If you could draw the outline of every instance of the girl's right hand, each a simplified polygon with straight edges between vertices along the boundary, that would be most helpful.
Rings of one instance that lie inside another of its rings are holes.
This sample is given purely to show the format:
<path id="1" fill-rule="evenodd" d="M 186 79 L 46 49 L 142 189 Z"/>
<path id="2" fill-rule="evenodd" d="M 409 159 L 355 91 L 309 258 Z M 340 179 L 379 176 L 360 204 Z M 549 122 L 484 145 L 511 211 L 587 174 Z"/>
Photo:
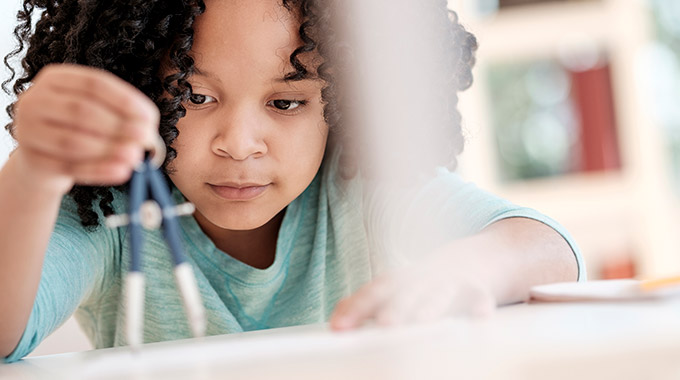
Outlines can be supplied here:
<path id="1" fill-rule="evenodd" d="M 155 104 L 140 91 L 125 81 L 106 71 L 88 67 L 65 64 L 55 64 L 44 67 L 36 76 L 31 87 L 20 95 L 15 105 L 14 134 L 19 146 L 12 156 L 21 164 L 32 186 L 43 185 L 46 190 L 67 193 L 74 184 L 93 185 L 115 185 L 123 183 L 129 178 L 134 167 L 142 160 L 145 148 L 152 147 L 158 132 L 159 112 Z"/>

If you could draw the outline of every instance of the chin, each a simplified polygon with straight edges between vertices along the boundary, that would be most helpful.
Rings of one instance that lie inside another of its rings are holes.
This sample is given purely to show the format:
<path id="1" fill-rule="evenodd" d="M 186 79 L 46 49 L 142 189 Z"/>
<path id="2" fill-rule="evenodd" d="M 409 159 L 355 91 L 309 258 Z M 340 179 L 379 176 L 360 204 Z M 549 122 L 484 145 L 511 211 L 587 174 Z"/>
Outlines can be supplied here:
<path id="1" fill-rule="evenodd" d="M 275 215 L 269 218 L 253 216 L 251 212 L 246 215 L 240 215 L 237 213 L 230 213 L 226 211 L 218 215 L 209 215 L 203 214 L 206 219 L 212 224 L 222 229 L 236 231 L 244 231 L 257 229 L 268 223 Z"/>

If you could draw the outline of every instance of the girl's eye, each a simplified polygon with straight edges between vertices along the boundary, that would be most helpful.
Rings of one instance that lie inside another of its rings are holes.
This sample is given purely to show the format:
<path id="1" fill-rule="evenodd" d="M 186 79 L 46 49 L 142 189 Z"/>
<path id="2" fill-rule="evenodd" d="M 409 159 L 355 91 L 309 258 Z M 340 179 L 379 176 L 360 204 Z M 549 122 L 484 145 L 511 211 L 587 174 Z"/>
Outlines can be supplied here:
<path id="1" fill-rule="evenodd" d="M 194 105 L 202 105 L 214 102 L 215 98 L 212 97 L 207 95 L 197 94 L 191 94 L 188 101 Z"/>
<path id="2" fill-rule="evenodd" d="M 268 105 L 272 106 L 278 110 L 285 111 L 292 111 L 306 104 L 306 101 L 292 100 L 284 100 L 281 99 L 277 100 L 269 101 Z"/>

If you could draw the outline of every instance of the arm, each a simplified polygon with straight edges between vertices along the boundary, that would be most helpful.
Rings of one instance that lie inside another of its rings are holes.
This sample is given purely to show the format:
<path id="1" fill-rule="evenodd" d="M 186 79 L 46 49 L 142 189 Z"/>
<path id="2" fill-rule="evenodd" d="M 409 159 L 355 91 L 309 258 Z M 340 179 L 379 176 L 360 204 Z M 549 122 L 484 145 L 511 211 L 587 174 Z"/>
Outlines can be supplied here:
<path id="1" fill-rule="evenodd" d="M 14 122 L 15 136 L 20 146 L 12 155 L 0 173 L 0 291 L 0 308 L 3 312 L 0 327 L 0 353 L 4 358 L 13 351 L 20 339 L 29 319 L 40 281 L 43 262 L 55 224 L 62 198 L 74 184 L 120 184 L 127 180 L 135 164 L 141 160 L 144 145 L 157 132 L 158 112 L 152 102 L 135 88 L 109 73 L 90 68 L 70 65 L 55 65 L 44 68 L 36 77 L 32 86 L 20 96 L 16 104 Z"/>
<path id="2" fill-rule="evenodd" d="M 529 288 L 536 285 L 555 282 L 576 281 L 578 277 L 578 265 L 573 251 L 565 239 L 549 226 L 535 220 L 524 218 L 507 218 L 493 223 L 478 234 L 447 244 L 436 252 L 433 258 L 441 267 L 454 268 L 462 266 L 462 270 L 468 273 L 475 273 L 480 282 L 486 285 L 498 305 L 508 304 L 525 301 L 528 295 Z"/>
<path id="3" fill-rule="evenodd" d="M 509 304 L 526 300 L 530 287 L 551 282 L 575 281 L 578 276 L 578 266 L 573 252 L 566 240 L 554 230 L 540 222 L 525 218 L 509 218 L 495 222 L 477 234 L 445 244 L 423 260 L 403 269 L 385 274 L 362 288 L 358 292 L 339 303 L 330 321 L 331 327 L 337 330 L 356 328 L 368 319 L 374 319 L 380 324 L 389 325 L 436 320 L 450 314 L 487 315 L 498 305 Z"/>
<path id="4" fill-rule="evenodd" d="M 120 269 L 121 240 L 124 235 L 121 230 L 116 230 L 100 227 L 93 231 L 84 229 L 81 224 L 76 202 L 70 197 L 64 197 L 44 257 L 37 292 L 21 337 L 13 351 L 5 360 L 10 362 L 20 359 L 30 353 L 48 336 L 72 315 L 75 310 L 84 302 L 91 307 L 93 303 L 97 304 L 108 291 L 113 288 Z M 124 199 L 117 198 L 112 205 L 117 210 L 125 206 Z"/>
<path id="5" fill-rule="evenodd" d="M 338 304 L 330 322 L 333 329 L 355 328 L 367 319 L 376 319 L 378 323 L 393 324 L 437 319 L 450 314 L 486 314 L 498 305 L 526 300 L 530 286 L 551 282 L 570 281 L 586 278 L 578 249 L 569 235 L 561 226 L 549 218 L 533 210 L 520 207 L 486 192 L 450 173 L 442 173 L 418 191 L 390 198 L 390 191 L 374 192 L 368 199 L 368 226 L 384 226 L 383 230 L 374 228 L 386 247 L 386 254 L 404 258 L 409 264 L 378 277 Z"/>
<path id="6" fill-rule="evenodd" d="M 0 229 L 2 233 L 0 239 L 0 299 L 0 310 L 3 310 L 0 328 L 0 356 L 5 357 L 10 354 L 18 342 L 29 317 L 38 287 L 44 254 L 56 219 L 63 194 L 59 189 L 51 189 L 50 186 L 40 187 L 40 182 L 31 177 L 31 171 L 22 166 L 21 153 L 19 149 L 10 158 L 0 173 L 0 211 Z"/>

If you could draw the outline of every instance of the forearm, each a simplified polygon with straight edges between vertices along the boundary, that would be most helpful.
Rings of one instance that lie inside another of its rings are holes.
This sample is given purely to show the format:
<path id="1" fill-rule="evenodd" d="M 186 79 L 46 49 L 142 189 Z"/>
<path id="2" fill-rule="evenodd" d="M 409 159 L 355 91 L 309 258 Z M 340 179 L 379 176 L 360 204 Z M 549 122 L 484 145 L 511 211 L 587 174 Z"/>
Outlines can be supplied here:
<path id="1" fill-rule="evenodd" d="M 454 272 L 472 277 L 476 281 L 489 289 L 499 305 L 518 302 L 526 300 L 530 287 L 551 282 L 576 281 L 578 276 L 578 265 L 573 251 L 564 238 L 552 228 L 538 221 L 525 218 L 507 218 L 492 224 L 476 235 L 450 243 L 438 250 L 434 259 L 441 262 L 441 268 L 453 268 Z"/>
<path id="2" fill-rule="evenodd" d="M 0 356 L 4 357 L 10 354 L 21 337 L 31 312 L 39 284 L 44 257 L 60 206 L 62 195 L 59 191 L 50 190 L 38 184 L 24 168 L 17 155 L 12 155 L 0 173 L 0 232 L 0 305 L 0 310 L 3 310 L 0 325 Z"/>
<path id="3" fill-rule="evenodd" d="M 392 325 L 416 321 L 422 322 L 435 320 L 444 316 L 459 313 L 477 315 L 487 314 L 497 305 L 508 304 L 526 300 L 531 286 L 545 283 L 578 280 L 578 265 L 574 253 L 569 245 L 559 233 L 538 221 L 518 217 L 501 220 L 489 226 L 476 235 L 456 240 L 442 246 L 423 259 L 403 268 L 383 274 L 348 297 L 339 302 L 330 320 L 332 329 L 341 330 L 355 328 L 368 319 L 375 319 L 380 324 Z"/>

